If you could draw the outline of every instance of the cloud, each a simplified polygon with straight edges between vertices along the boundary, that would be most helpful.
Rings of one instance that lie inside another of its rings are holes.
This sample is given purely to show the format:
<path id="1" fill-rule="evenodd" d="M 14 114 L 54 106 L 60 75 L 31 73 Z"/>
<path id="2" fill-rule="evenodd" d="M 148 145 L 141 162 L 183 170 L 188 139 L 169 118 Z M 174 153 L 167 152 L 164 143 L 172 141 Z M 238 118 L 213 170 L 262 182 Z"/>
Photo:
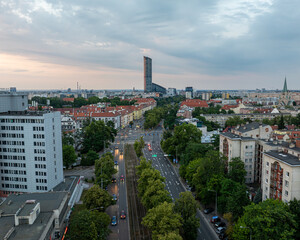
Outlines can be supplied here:
<path id="1" fill-rule="evenodd" d="M 284 75 L 291 76 L 289 86 L 299 87 L 298 78 L 300 32 L 297 25 L 300 20 L 299 11 L 300 2 L 293 0 L 283 2 L 272 0 L 222 0 L 203 1 L 191 0 L 186 2 L 169 0 L 163 1 L 154 0 L 108 1 L 55 1 L 38 0 L 30 1 L 2 0 L 0 4 L 0 53 L 22 56 L 42 64 L 57 64 L 61 66 L 78 68 L 90 71 L 101 71 L 101 79 L 95 88 L 100 88 L 110 79 L 108 74 L 103 74 L 103 69 L 115 69 L 121 71 L 120 75 L 134 72 L 137 73 L 122 79 L 129 79 L 116 86 L 126 88 L 132 81 L 138 84 L 137 88 L 142 88 L 143 62 L 142 55 L 149 55 L 153 60 L 153 75 L 159 76 L 156 82 L 170 87 L 178 87 L 186 84 L 201 88 L 213 88 L 212 81 L 216 88 L 228 87 L 237 88 L 246 86 L 254 88 L 260 87 L 254 83 L 253 77 L 264 80 L 265 87 L 274 85 L 274 80 L 281 87 Z M 178 79 L 174 86 L 171 79 Z M 205 79 L 215 79 L 208 83 Z M 13 68 L 23 69 L 22 65 Z M 222 79 L 227 79 L 228 85 Z M 89 81 L 88 76 L 84 81 Z"/>

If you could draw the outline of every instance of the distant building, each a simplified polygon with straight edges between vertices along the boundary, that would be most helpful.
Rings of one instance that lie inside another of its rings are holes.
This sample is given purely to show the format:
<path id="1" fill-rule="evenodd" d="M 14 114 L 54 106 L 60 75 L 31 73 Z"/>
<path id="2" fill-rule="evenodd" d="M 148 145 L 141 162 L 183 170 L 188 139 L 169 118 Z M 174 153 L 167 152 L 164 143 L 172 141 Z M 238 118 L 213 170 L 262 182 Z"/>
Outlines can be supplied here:
<path id="1" fill-rule="evenodd" d="M 185 91 L 185 95 L 186 99 L 192 99 L 193 97 L 193 96 L 192 92 L 187 91 L 186 93 Z"/>
<path id="2" fill-rule="evenodd" d="M 186 90 L 186 96 L 190 96 L 188 97 L 186 98 L 190 98 L 190 99 L 194 97 L 193 94 L 193 87 L 186 87 L 185 92 Z"/>
<path id="3" fill-rule="evenodd" d="M 159 92 L 165 94 L 166 94 L 166 88 L 163 87 L 157 84 L 153 83 L 152 82 L 152 59 L 148 57 L 144 56 L 144 92 L 146 93 L 155 92 Z"/>
<path id="4" fill-rule="evenodd" d="M 168 96 L 173 96 L 177 95 L 176 88 L 168 88 L 167 93 Z"/>
<path id="5" fill-rule="evenodd" d="M 202 93 L 201 97 L 202 95 L 202 100 L 206 100 L 207 101 L 211 99 L 212 95 L 212 93 L 208 92 L 204 92 L 206 93 Z"/>
<path id="6" fill-rule="evenodd" d="M 152 92 L 152 59 L 148 57 L 144 56 L 144 91 L 147 92 Z"/>

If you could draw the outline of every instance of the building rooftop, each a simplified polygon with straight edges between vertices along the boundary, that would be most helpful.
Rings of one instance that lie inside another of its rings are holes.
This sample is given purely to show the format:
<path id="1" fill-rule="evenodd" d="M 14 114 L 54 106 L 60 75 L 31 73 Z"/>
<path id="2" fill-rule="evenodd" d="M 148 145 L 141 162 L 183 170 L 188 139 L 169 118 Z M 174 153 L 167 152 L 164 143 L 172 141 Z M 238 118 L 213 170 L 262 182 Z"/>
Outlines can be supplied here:
<path id="1" fill-rule="evenodd" d="M 254 122 L 247 124 L 238 126 L 234 129 L 237 131 L 243 133 L 254 130 L 254 129 L 258 129 L 261 126 L 266 126 L 268 125 L 257 123 L 259 122 Z"/>
<path id="2" fill-rule="evenodd" d="M 49 192 L 45 193 L 33 193 L 14 195 L 10 195 L 5 201 L 1 203 L 0 208 L 1 215 L 0 220 L 0 224 L 1 228 L 0 233 L 0 239 L 4 239 L 4 237 L 8 234 L 10 230 L 13 230 L 9 238 L 7 239 L 22 240 L 36 240 L 40 239 L 41 235 L 46 227 L 54 216 L 53 210 L 58 209 L 62 205 L 63 199 L 67 196 L 68 192 Z M 15 226 L 15 221 L 14 216 L 17 212 L 19 216 L 28 216 L 34 207 L 39 201 L 40 205 L 40 212 L 36 219 L 32 225 L 27 224 Z M 36 204 L 25 204 L 27 200 L 36 200 Z"/>
<path id="3" fill-rule="evenodd" d="M 300 162 L 299 158 L 293 155 L 287 153 L 281 152 L 274 150 L 273 150 L 263 153 L 269 156 L 279 160 L 289 165 L 296 166 L 300 166 Z"/>
<path id="4" fill-rule="evenodd" d="M 228 138 L 233 139 L 249 140 L 254 140 L 254 138 L 248 137 L 243 137 L 233 133 L 229 132 L 223 132 L 219 134 L 222 135 Z"/>
<path id="5" fill-rule="evenodd" d="M 32 212 L 34 208 L 38 203 L 36 202 L 32 203 L 27 203 L 22 207 L 20 211 L 18 211 L 16 215 L 19 216 L 29 216 L 31 212 Z"/>

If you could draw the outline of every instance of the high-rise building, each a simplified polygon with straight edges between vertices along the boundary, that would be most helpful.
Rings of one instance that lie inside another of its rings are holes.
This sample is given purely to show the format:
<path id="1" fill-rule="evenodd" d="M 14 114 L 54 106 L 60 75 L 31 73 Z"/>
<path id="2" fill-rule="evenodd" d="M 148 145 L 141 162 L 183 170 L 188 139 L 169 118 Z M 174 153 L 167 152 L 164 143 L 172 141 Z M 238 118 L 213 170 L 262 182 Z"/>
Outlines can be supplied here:
<path id="1" fill-rule="evenodd" d="M 152 92 L 152 59 L 148 57 L 144 56 L 144 92 L 149 93 L 147 92 Z"/>
<path id="2" fill-rule="evenodd" d="M 13 97 L 9 94 L 0 94 L 0 102 L 10 102 L 13 98 L 14 102 L 10 108 L 1 107 L 0 118 L 0 197 L 4 197 L 13 192 L 45 192 L 50 190 L 63 181 L 63 168 L 62 153 L 61 130 L 61 117 L 59 112 L 27 112 L 27 94 L 12 93 Z"/>

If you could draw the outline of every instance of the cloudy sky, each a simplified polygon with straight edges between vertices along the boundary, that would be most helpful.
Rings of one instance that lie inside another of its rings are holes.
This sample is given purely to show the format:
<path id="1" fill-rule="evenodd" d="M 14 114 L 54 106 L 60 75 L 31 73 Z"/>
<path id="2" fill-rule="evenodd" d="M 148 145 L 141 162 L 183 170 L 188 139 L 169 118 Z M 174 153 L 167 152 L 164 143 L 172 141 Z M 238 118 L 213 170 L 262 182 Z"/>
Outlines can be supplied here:
<path id="1" fill-rule="evenodd" d="M 175 87 L 181 89 L 187 86 L 192 86 L 196 89 L 254 89 L 258 88 L 281 89 L 286 75 L 289 89 L 300 89 L 300 0 L 294 0 L 177 0 L 60 0 L 0 0 L 0 88 L 15 86 L 19 89 L 75 89 L 77 81 L 82 89 L 143 89 L 143 55 L 151 57 L 153 66 L 153 82 L 168 87 Z"/>

